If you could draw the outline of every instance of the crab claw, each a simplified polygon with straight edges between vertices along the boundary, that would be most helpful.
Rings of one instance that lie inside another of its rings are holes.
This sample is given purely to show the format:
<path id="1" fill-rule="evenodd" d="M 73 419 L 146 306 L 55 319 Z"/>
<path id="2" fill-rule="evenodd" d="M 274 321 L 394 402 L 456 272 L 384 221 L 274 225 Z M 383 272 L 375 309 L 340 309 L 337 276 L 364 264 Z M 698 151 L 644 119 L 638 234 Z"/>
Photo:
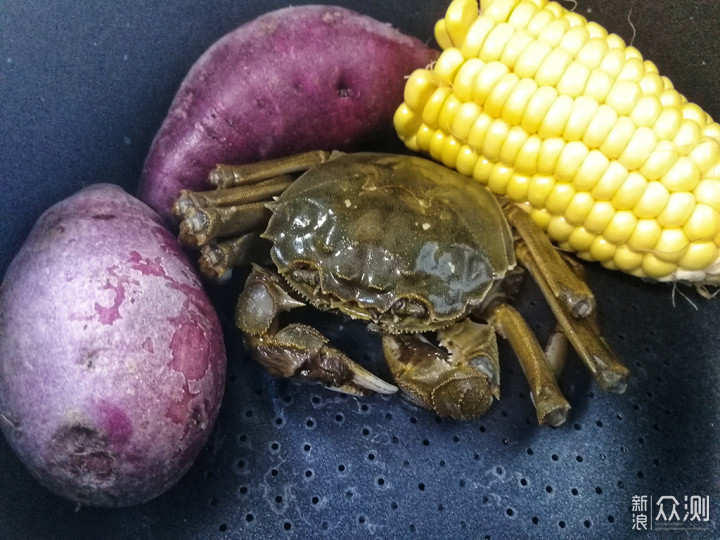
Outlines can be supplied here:
<path id="1" fill-rule="evenodd" d="M 499 398 L 499 367 L 497 343 L 492 327 L 466 319 L 448 328 L 438 331 L 440 348 L 419 334 L 383 335 L 383 347 L 388 365 L 397 383 L 409 401 L 419 406 L 433 410 L 441 416 L 448 416 L 458 420 L 473 419 L 485 414 L 494 400 Z"/>

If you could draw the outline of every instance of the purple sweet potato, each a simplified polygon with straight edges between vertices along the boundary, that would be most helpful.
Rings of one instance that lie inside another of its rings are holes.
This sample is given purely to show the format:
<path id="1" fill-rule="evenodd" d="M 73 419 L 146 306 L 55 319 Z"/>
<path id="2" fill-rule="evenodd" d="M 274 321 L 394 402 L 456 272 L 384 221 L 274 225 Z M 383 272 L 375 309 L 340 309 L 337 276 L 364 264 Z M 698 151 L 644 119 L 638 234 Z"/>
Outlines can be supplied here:
<path id="1" fill-rule="evenodd" d="M 8 270 L 0 290 L 0 426 L 11 446 L 36 478 L 54 492 L 80 503 L 97 506 L 125 506 L 145 501 L 167 490 L 191 465 L 205 443 L 216 418 L 224 389 L 225 351 L 218 318 L 195 273 L 172 234 L 163 227 L 161 217 L 117 186 L 99 184 L 86 188 L 43 213 Z"/>
<path id="2" fill-rule="evenodd" d="M 281 9 L 260 17 L 232 31 L 209 48 L 192 67 L 182 84 L 152 145 L 143 170 L 139 196 L 165 218 L 169 217 L 173 202 L 181 189 L 202 189 L 208 172 L 218 163 L 246 163 L 309 150 L 349 150 L 379 131 L 392 129 L 392 115 L 402 100 L 406 74 L 435 60 L 437 53 L 416 39 L 405 35 L 386 24 L 341 7 L 315 5 Z"/>

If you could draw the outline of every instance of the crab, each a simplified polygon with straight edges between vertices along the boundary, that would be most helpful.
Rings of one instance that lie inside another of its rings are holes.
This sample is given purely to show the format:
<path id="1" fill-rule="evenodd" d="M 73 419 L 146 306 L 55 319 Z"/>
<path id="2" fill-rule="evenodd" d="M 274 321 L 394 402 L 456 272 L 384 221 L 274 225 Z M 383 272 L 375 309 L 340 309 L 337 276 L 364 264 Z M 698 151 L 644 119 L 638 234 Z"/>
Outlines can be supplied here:
<path id="1" fill-rule="evenodd" d="M 235 266 L 251 264 L 252 268 L 237 302 L 235 320 L 253 357 L 272 375 L 320 382 L 330 389 L 352 394 L 393 393 L 399 390 L 411 403 L 456 419 L 473 419 L 485 413 L 500 394 L 499 358 L 496 334 L 508 340 L 524 371 L 539 423 L 557 426 L 566 421 L 570 407 L 556 383 L 568 339 L 604 391 L 624 392 L 628 370 L 617 360 L 598 330 L 594 298 L 582 275 L 582 266 L 562 256 L 521 208 L 490 193 L 485 187 L 437 163 L 415 156 L 374 153 L 343 154 L 316 151 L 254 164 L 236 166 L 220 165 L 208 175 L 217 190 L 204 192 L 183 191 L 174 206 L 180 220 L 180 239 L 187 245 L 201 248 L 200 269 L 209 276 L 222 279 Z M 320 331 L 308 324 L 284 322 L 280 314 L 306 305 L 366 321 L 370 330 L 381 333 L 384 354 L 394 385 L 376 376 L 334 347 Z M 520 313 L 508 303 L 517 291 L 523 268 L 534 278 L 557 318 L 559 328 L 544 351 Z"/>

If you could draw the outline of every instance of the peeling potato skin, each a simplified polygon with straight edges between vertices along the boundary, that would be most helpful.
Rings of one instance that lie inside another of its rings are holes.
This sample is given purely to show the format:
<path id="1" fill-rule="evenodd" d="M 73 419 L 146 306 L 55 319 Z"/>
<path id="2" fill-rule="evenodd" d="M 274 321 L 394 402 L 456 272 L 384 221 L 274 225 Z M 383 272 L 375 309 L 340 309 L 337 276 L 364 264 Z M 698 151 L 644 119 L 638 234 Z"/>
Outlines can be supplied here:
<path id="1" fill-rule="evenodd" d="M 200 452 L 214 424 L 223 394 L 226 359 L 220 324 L 199 280 L 172 234 L 166 230 L 157 214 L 116 186 L 98 184 L 83 190 L 44 212 L 9 268 L 0 290 L 0 426 L 11 446 L 36 478 L 56 493 L 83 504 L 95 506 L 126 506 L 146 501 L 164 492 L 184 474 Z"/>
<path id="2" fill-rule="evenodd" d="M 172 205 L 181 189 L 202 190 L 209 171 L 219 163 L 249 163 L 310 150 L 351 150 L 379 131 L 391 129 L 393 114 L 402 101 L 406 76 L 436 59 L 438 53 L 416 38 L 405 35 L 386 24 L 342 7 L 313 5 L 291 7 L 271 12 L 237 28 L 216 42 L 196 61 L 183 81 L 151 146 L 142 173 L 139 197 L 167 219 L 171 218 Z"/>

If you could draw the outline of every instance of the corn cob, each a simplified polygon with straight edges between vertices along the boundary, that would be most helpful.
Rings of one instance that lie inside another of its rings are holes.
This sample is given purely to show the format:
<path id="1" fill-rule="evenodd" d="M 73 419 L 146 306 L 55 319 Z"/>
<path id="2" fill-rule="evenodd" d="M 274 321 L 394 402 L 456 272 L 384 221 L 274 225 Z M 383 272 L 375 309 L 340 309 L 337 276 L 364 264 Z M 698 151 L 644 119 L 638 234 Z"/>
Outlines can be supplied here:
<path id="1" fill-rule="evenodd" d="M 403 102 L 394 115 L 395 129 L 408 148 L 429 154 L 434 159 L 485 184 L 496 194 L 507 196 L 523 208 L 560 248 L 576 252 L 581 259 L 601 262 L 605 267 L 656 280 L 692 282 L 701 290 L 707 285 L 720 285 L 720 124 L 674 89 L 671 81 L 633 47 L 597 24 L 548 0 L 482 0 L 480 10 L 475 0 L 454 0 L 435 28 L 436 40 L 444 51 L 431 69 L 416 70 L 407 81 Z"/>

